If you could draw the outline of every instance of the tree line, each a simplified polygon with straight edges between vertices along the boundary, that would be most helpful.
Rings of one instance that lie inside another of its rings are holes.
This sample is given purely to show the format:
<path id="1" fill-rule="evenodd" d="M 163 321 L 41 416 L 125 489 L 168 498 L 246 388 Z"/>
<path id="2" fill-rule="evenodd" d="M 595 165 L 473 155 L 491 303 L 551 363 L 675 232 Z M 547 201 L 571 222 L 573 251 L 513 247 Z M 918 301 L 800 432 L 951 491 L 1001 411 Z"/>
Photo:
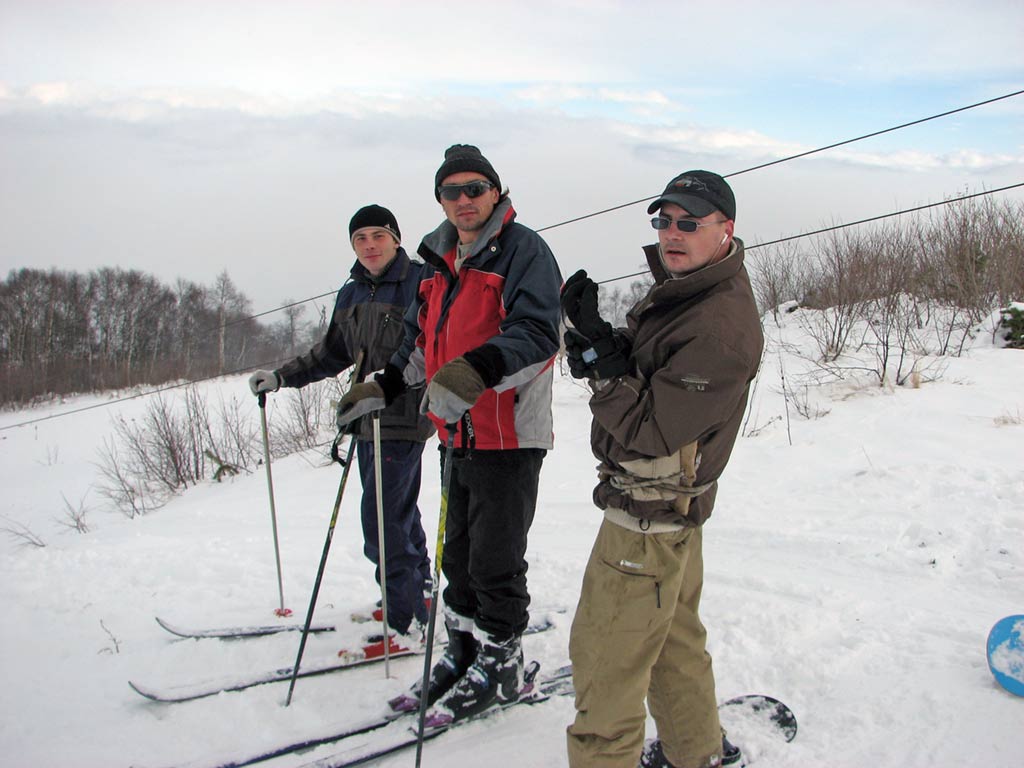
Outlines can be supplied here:
<path id="1" fill-rule="evenodd" d="M 900 218 L 872 228 L 837 229 L 802 247 L 793 242 L 752 251 L 749 266 L 758 304 L 766 319 L 778 320 L 780 311 L 813 310 L 797 317 L 817 345 L 816 363 L 833 378 L 843 376 L 845 355 L 868 351 L 875 357 L 870 372 L 882 384 L 903 385 L 921 374 L 922 366 L 944 356 L 959 356 L 991 318 L 1020 312 L 1011 306 L 1024 300 L 1024 206 L 1023 202 L 986 197 L 957 201 L 919 216 Z M 1006 335 L 1005 321 L 990 323 L 989 332 Z M 1007 339 L 1011 346 L 1019 345 L 1019 340 Z"/>
<path id="2" fill-rule="evenodd" d="M 0 285 L 0 407 L 15 407 L 42 397 L 204 378 L 275 361 L 307 343 L 317 330 L 299 322 L 304 307 L 292 307 L 278 324 L 264 325 L 251 318 L 251 303 L 224 271 L 207 287 L 181 278 L 171 287 L 140 271 L 106 267 L 83 274 L 67 271 L 24 268 L 11 271 Z"/>
<path id="3" fill-rule="evenodd" d="M 794 243 L 750 250 L 748 266 L 762 313 L 777 313 L 785 304 L 820 310 L 809 330 L 818 342 L 822 362 L 837 361 L 850 343 L 865 344 L 864 327 L 879 353 L 879 379 L 906 377 L 908 358 L 959 353 L 972 328 L 993 311 L 1024 299 L 1024 203 L 985 197 L 953 203 L 922 216 L 904 218 L 873 228 L 841 229 L 798 246 Z M 269 367 L 304 350 L 323 333 L 326 319 L 322 312 L 318 324 L 301 322 L 304 306 L 287 306 L 280 321 L 265 326 L 252 317 L 251 303 L 223 271 L 209 287 L 180 279 L 171 287 L 140 271 L 106 267 L 86 274 L 25 268 L 12 271 L 0 285 L 0 408 L 22 405 L 41 397 L 198 379 L 259 366 Z M 648 276 L 623 287 L 602 286 L 600 311 L 615 325 L 623 325 L 627 310 L 645 293 L 651 282 Z M 919 339 L 925 327 L 941 342 L 924 345 Z"/>

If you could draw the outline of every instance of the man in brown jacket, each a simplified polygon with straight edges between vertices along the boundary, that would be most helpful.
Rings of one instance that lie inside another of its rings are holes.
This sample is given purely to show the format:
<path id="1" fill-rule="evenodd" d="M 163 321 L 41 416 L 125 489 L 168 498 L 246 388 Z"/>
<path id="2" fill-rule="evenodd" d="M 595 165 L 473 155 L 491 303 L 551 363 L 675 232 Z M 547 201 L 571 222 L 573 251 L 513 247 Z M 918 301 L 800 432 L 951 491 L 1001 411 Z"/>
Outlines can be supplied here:
<path id="1" fill-rule="evenodd" d="M 763 335 L 747 273 L 742 242 L 734 237 L 735 199 L 723 177 L 706 171 L 688 171 L 671 180 L 662 195 L 648 208 L 660 242 L 644 249 L 656 285 L 629 313 L 626 328 L 614 329 L 598 313 L 597 285 L 582 271 L 570 278 L 562 292 L 562 307 L 572 327 L 564 334 L 572 375 L 590 380 L 593 452 L 601 463 L 593 500 L 605 515 L 588 563 L 570 640 L 578 716 L 568 730 L 569 764 L 574 768 L 635 768 L 638 764 L 663 768 L 702 768 L 740 764 L 740 751 L 726 740 L 719 724 L 711 659 L 705 648 L 706 631 L 697 614 L 703 579 L 702 527 L 712 513 L 719 478 L 730 457 L 762 351 Z M 660 737 L 644 745 L 645 697 Z"/>

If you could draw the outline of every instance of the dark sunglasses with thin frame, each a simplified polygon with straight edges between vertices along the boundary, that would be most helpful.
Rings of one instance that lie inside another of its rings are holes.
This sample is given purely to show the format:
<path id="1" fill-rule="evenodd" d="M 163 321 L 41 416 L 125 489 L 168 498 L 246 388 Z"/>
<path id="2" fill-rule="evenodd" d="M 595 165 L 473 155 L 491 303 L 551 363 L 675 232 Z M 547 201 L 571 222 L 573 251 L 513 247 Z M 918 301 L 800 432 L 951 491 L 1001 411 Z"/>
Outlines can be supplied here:
<path id="1" fill-rule="evenodd" d="M 464 192 L 469 199 L 474 199 L 479 197 L 494 186 L 491 182 L 482 180 L 475 180 L 464 184 L 454 185 L 442 185 L 438 187 L 438 193 L 441 198 L 448 201 L 457 201 Z"/>
<path id="2" fill-rule="evenodd" d="M 702 223 L 689 219 L 679 219 L 674 221 L 666 216 L 657 216 L 651 219 L 651 224 L 654 229 L 659 230 L 671 229 L 673 222 L 680 231 L 690 233 L 696 232 L 698 228 L 708 226 L 722 222 L 722 220 Z"/>

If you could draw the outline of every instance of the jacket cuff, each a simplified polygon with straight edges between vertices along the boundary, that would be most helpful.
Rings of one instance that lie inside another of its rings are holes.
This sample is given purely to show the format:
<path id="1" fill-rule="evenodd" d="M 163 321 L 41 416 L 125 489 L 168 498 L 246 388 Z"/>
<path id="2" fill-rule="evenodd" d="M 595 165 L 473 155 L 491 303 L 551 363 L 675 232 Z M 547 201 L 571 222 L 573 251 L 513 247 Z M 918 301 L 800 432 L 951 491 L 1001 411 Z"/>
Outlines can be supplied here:
<path id="1" fill-rule="evenodd" d="M 463 357 L 473 368 L 481 378 L 486 388 L 493 388 L 505 376 L 506 368 L 502 354 L 498 347 L 490 344 L 484 344 L 465 353 Z"/>
<path id="2" fill-rule="evenodd" d="M 383 392 L 386 405 L 391 405 L 395 399 L 405 392 L 407 388 L 401 370 L 389 362 L 381 373 L 375 374 L 374 379 L 379 385 Z"/>

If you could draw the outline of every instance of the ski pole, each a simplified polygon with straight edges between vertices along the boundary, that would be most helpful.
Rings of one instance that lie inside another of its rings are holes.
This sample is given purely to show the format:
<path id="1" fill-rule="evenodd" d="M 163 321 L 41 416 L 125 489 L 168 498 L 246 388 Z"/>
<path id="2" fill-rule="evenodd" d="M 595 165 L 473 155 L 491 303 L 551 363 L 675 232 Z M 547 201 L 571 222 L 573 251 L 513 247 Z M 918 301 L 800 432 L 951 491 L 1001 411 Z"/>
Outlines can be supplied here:
<path id="1" fill-rule="evenodd" d="M 330 548 L 337 519 L 353 458 L 356 442 L 354 434 L 350 441 L 346 458 L 343 462 L 343 470 L 327 532 L 302 632 L 296 660 L 293 668 L 285 704 L 286 707 L 290 705 L 305 648 Z M 360 370 L 364 355 L 362 349 L 357 356 L 350 382 L 350 386 L 358 381 Z M 337 445 L 343 435 L 340 431 L 332 447 L 332 456 L 337 457 Z"/>
<path id="2" fill-rule="evenodd" d="M 446 424 L 448 435 L 445 458 L 442 475 L 440 507 L 433 580 L 431 591 L 431 605 L 426 642 L 424 668 L 421 687 L 417 735 L 416 768 L 420 768 L 424 735 L 425 718 L 428 705 L 428 693 L 433 644 L 435 631 L 440 579 L 447 517 L 448 499 L 451 480 L 455 436 L 457 424 Z"/>
<path id="3" fill-rule="evenodd" d="M 380 579 L 382 615 L 382 634 L 384 646 L 385 677 L 390 679 L 390 644 L 388 620 L 388 610 L 386 566 L 387 562 L 385 544 L 384 517 L 382 495 L 383 491 L 380 424 L 380 417 L 379 412 L 374 412 L 372 420 L 373 429 L 375 482 L 378 544 L 378 564 Z"/>
<path id="4" fill-rule="evenodd" d="M 274 611 L 277 616 L 286 617 L 291 615 L 292 611 L 284 606 L 282 571 L 280 555 L 275 500 L 272 477 L 268 430 L 266 412 L 266 392 L 260 392 L 258 397 L 261 419 L 264 456 L 269 496 L 269 500 L 272 523 L 273 536 L 279 591 L 279 608 Z"/>

